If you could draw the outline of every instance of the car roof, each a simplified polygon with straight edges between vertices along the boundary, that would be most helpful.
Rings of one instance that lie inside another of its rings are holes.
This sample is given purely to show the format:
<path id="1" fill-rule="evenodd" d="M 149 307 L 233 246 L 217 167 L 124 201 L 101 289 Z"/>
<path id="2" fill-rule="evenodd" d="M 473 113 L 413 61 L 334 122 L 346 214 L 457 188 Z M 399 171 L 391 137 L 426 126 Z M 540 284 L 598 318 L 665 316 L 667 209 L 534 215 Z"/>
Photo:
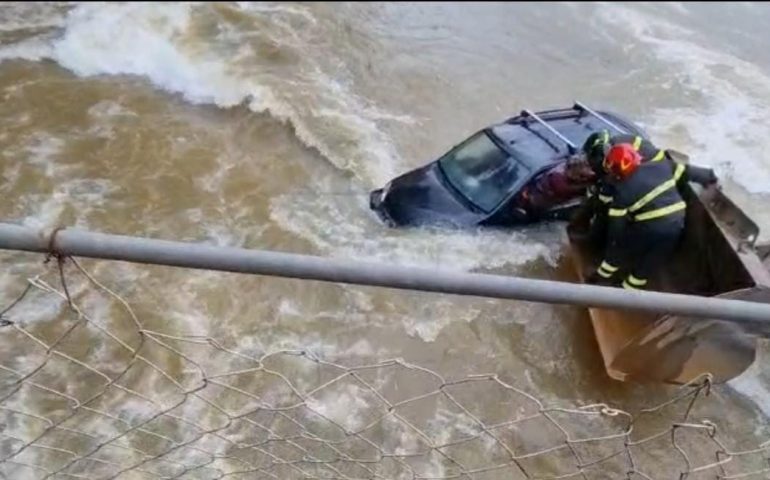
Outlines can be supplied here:
<path id="1" fill-rule="evenodd" d="M 542 169 L 560 161 L 570 155 L 570 145 L 539 122 L 530 114 L 523 114 L 491 126 L 487 129 L 509 153 L 534 171 Z M 591 133 L 605 129 L 615 133 L 604 120 L 588 113 L 573 109 L 543 111 L 533 114 L 541 119 L 579 149 Z M 646 137 L 643 130 L 614 113 L 601 111 L 600 115 L 626 130 Z"/>

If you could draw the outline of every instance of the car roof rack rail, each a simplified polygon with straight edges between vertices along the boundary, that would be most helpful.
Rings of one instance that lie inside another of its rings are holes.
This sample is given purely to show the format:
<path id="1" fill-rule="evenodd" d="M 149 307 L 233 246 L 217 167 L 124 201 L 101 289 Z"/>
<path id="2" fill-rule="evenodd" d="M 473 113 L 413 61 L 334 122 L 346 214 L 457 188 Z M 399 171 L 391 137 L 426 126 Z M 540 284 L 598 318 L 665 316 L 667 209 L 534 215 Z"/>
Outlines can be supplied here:
<path id="1" fill-rule="evenodd" d="M 579 101 L 575 101 L 573 108 L 578 111 L 583 112 L 595 117 L 604 123 L 613 128 L 617 131 L 622 134 L 627 134 L 628 132 L 624 129 L 620 127 L 592 109 L 586 106 Z"/>
<path id="2" fill-rule="evenodd" d="M 520 115 L 525 118 L 532 118 L 543 126 L 567 145 L 569 153 L 572 154 L 576 152 L 577 148 L 575 144 L 565 137 L 546 122 L 536 114 L 527 109 L 522 110 Z"/>

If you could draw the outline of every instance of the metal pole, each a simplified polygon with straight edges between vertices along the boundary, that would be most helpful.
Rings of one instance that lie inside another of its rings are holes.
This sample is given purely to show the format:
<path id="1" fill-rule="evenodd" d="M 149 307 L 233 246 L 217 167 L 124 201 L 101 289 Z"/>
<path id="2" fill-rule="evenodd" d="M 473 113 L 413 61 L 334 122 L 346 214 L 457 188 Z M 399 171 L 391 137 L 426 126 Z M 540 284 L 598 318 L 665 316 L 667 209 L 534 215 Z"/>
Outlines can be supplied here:
<path id="1" fill-rule="evenodd" d="M 521 116 L 532 118 L 543 126 L 554 135 L 564 142 L 568 147 L 569 153 L 574 153 L 577 149 L 576 145 L 567 138 L 560 133 L 536 114 L 526 109 L 521 112 Z"/>
<path id="2" fill-rule="evenodd" d="M 315 256 L 214 246 L 95 233 L 70 229 L 57 231 L 52 242 L 50 233 L 32 230 L 21 226 L 0 223 L 0 248 L 46 253 L 52 251 L 65 256 L 75 256 L 204 269 L 353 284 L 486 297 L 597 307 L 619 308 L 724 320 L 770 322 L 770 304 L 656 292 L 623 290 L 616 288 L 495 275 L 460 272 L 442 269 L 421 268 L 324 258 Z"/>
<path id="3" fill-rule="evenodd" d="M 595 111 L 576 100 L 575 105 L 576 109 L 582 110 L 597 118 L 603 122 L 616 130 L 622 134 L 626 134 L 627 132 L 626 130 L 620 127 Z"/>

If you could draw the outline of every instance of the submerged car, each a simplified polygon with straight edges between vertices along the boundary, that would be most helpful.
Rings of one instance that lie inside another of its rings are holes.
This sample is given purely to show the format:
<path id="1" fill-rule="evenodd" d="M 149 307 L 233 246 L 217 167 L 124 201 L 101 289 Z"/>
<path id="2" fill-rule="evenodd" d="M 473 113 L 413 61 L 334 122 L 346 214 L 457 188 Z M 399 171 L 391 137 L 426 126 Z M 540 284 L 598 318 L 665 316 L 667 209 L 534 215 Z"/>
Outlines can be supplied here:
<path id="1" fill-rule="evenodd" d="M 395 178 L 383 187 L 370 193 L 370 207 L 389 226 L 417 226 L 436 225 L 460 227 L 485 226 L 516 226 L 546 220 L 565 219 L 580 202 L 595 174 L 588 168 L 574 168 L 570 160 L 591 133 L 606 129 L 613 133 L 629 133 L 648 138 L 642 128 L 614 112 L 597 111 L 577 102 L 570 108 L 532 112 L 524 109 L 519 115 L 478 131 L 433 162 Z"/>

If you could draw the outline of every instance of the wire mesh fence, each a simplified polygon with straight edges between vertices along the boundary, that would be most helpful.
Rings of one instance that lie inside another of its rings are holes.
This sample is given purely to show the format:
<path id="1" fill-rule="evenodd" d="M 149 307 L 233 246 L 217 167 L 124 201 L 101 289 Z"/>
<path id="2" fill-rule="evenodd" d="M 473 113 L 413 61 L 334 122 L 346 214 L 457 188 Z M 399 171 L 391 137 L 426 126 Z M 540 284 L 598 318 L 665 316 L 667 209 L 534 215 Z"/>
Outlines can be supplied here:
<path id="1" fill-rule="evenodd" d="M 28 280 L 0 314 L 0 476 L 17 479 L 79 478 L 244 479 L 535 479 L 770 478 L 770 441 L 739 449 L 724 437 L 718 423 L 695 415 L 697 405 L 706 401 L 712 387 L 708 374 L 694 380 L 666 402 L 632 413 L 604 405 L 553 405 L 491 373 L 449 379 L 432 370 L 395 359 L 364 365 L 341 365 L 302 351 L 253 352 L 211 337 L 148 329 L 126 300 L 71 258 L 48 259 L 40 274 Z"/>

